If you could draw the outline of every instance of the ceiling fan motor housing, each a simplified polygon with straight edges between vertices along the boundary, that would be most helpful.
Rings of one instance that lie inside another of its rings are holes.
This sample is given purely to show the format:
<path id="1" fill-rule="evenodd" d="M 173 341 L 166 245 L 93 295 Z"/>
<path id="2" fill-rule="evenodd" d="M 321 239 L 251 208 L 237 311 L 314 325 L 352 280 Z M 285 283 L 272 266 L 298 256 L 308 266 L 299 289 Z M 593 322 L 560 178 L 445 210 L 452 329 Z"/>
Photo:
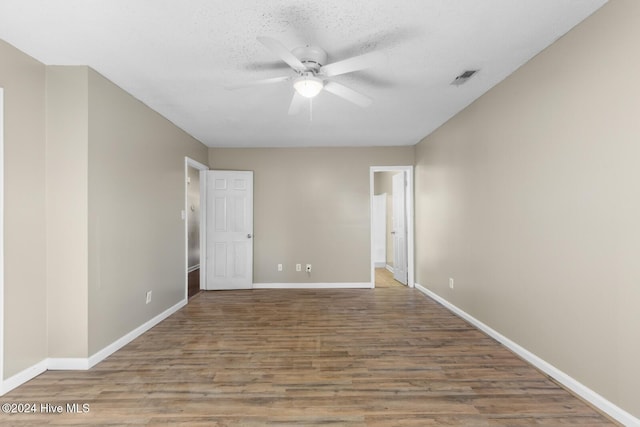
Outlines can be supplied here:
<path id="1" fill-rule="evenodd" d="M 326 52 L 322 49 L 318 47 L 314 46 L 306 46 L 302 47 L 297 47 L 290 52 L 295 56 L 310 70 L 314 72 L 318 72 L 321 67 L 327 63 L 327 56 Z"/>

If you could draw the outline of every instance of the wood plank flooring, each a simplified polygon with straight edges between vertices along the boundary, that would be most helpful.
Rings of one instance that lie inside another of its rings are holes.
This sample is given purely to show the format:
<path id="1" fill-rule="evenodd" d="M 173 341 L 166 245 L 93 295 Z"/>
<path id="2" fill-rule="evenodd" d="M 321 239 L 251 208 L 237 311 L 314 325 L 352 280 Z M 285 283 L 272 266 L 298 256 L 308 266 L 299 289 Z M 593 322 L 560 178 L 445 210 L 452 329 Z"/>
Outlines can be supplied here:
<path id="1" fill-rule="evenodd" d="M 385 268 L 375 268 L 375 285 L 377 288 L 394 287 L 407 287 L 394 279 L 393 275 L 390 271 Z"/>
<path id="2" fill-rule="evenodd" d="M 187 288 L 188 292 L 188 298 L 191 298 L 200 292 L 200 269 L 198 268 L 188 273 L 188 284 Z"/>
<path id="3" fill-rule="evenodd" d="M 327 425 L 342 426 L 599 426 L 616 425 L 481 332 L 415 290 L 400 285 L 367 290 L 269 290 L 202 292 L 190 300 L 190 304 L 89 371 L 49 371 L 0 398 L 0 402 L 46 403 L 64 405 L 68 403 L 89 404 L 89 413 L 0 415 L 0 425 L 17 426 L 70 425 L 299 426 Z"/>

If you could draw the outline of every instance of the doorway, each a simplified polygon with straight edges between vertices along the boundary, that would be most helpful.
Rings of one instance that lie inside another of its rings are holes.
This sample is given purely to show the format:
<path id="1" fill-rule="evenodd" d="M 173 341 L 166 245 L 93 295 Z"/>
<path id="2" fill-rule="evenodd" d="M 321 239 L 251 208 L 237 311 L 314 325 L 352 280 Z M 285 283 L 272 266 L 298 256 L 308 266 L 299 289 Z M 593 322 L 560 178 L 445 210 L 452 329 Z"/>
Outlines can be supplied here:
<path id="1" fill-rule="evenodd" d="M 201 172 L 208 170 L 207 166 L 187 157 L 185 159 L 185 207 L 183 213 L 185 224 L 186 282 L 185 291 L 187 300 L 195 295 L 203 288 L 202 283 L 203 270 L 201 266 L 204 253 L 202 249 L 204 242 L 202 241 L 203 229 L 203 216 L 201 207 L 202 203 L 203 185 L 201 181 Z"/>
<path id="2" fill-rule="evenodd" d="M 376 268 L 383 268 L 389 271 L 392 277 L 398 282 L 410 287 L 414 287 L 414 227 L 413 204 L 413 166 L 372 166 L 370 170 L 371 247 L 371 280 L 372 286 L 376 287 Z"/>

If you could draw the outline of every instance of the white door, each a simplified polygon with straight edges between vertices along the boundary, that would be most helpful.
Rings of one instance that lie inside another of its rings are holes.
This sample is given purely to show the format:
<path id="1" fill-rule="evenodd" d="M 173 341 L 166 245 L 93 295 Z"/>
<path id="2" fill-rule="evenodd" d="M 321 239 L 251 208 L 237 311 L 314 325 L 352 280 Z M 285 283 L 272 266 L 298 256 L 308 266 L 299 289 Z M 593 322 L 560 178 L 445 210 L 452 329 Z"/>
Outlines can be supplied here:
<path id="1" fill-rule="evenodd" d="M 405 199 L 405 195 L 406 181 L 404 171 L 392 176 L 392 217 L 393 231 L 392 229 L 394 270 L 393 271 L 394 279 L 406 285 L 408 281 L 407 250 L 406 204 Z"/>
<path id="2" fill-rule="evenodd" d="M 253 241 L 253 172 L 239 171 L 207 171 L 206 220 L 207 241 L 206 260 L 206 290 L 235 289 L 252 289 Z"/>

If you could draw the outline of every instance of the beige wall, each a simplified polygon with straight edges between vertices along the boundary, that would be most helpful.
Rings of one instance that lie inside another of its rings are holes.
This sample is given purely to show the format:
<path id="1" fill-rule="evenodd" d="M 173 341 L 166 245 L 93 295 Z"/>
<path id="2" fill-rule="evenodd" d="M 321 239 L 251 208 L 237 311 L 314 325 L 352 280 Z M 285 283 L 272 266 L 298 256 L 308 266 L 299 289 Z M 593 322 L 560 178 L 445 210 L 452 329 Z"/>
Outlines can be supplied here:
<path id="1" fill-rule="evenodd" d="M 0 40 L 0 85 L 4 90 L 4 284 L 4 366 L 3 377 L 7 378 L 43 360 L 46 356 L 45 209 L 45 66 Z"/>
<path id="2" fill-rule="evenodd" d="M 185 298 L 185 247 L 184 224 L 180 214 L 184 207 L 184 157 L 188 156 L 202 163 L 207 162 L 207 150 L 205 146 L 176 127 L 170 122 L 91 69 L 89 75 L 89 328 L 89 353 L 93 354 Z M 146 293 L 149 289 L 153 292 L 152 303 L 145 304 Z"/>
<path id="3" fill-rule="evenodd" d="M 209 150 L 209 164 L 213 169 L 254 170 L 254 283 L 357 283 L 370 281 L 370 255 L 369 166 L 413 165 L 415 147 L 385 147 L 381 148 L 299 148 L 245 149 L 215 148 Z M 311 275 L 295 271 L 295 263 L 314 265 Z M 277 263 L 284 264 L 284 272 L 277 272 Z"/>
<path id="4" fill-rule="evenodd" d="M 85 67 L 47 67 L 0 40 L 0 85 L 4 90 L 5 209 L 4 380 L 50 357 L 59 358 L 88 357 L 185 298 L 184 223 L 180 217 L 184 206 L 184 156 L 204 163 L 207 159 L 206 147 L 95 72 Z M 153 290 L 153 301 L 148 305 L 144 303 L 147 290 Z"/>
<path id="5" fill-rule="evenodd" d="M 88 273 L 87 269 L 88 251 L 87 241 L 88 237 L 87 221 L 88 203 L 88 67 L 60 67 L 47 67 L 47 89 L 46 196 L 47 218 L 46 228 L 47 242 L 47 299 L 48 357 L 88 357 L 87 311 L 88 307 Z"/>
<path id="6" fill-rule="evenodd" d="M 416 229 L 417 281 L 633 414 L 640 417 L 640 338 L 640 263 L 637 258 L 640 253 L 640 85 L 635 77 L 640 74 L 640 56 L 636 54 L 640 37 L 640 2 L 633 0 L 614 0 L 419 144 L 416 151 Z M 447 288 L 448 277 L 455 278 L 455 290 Z"/>

